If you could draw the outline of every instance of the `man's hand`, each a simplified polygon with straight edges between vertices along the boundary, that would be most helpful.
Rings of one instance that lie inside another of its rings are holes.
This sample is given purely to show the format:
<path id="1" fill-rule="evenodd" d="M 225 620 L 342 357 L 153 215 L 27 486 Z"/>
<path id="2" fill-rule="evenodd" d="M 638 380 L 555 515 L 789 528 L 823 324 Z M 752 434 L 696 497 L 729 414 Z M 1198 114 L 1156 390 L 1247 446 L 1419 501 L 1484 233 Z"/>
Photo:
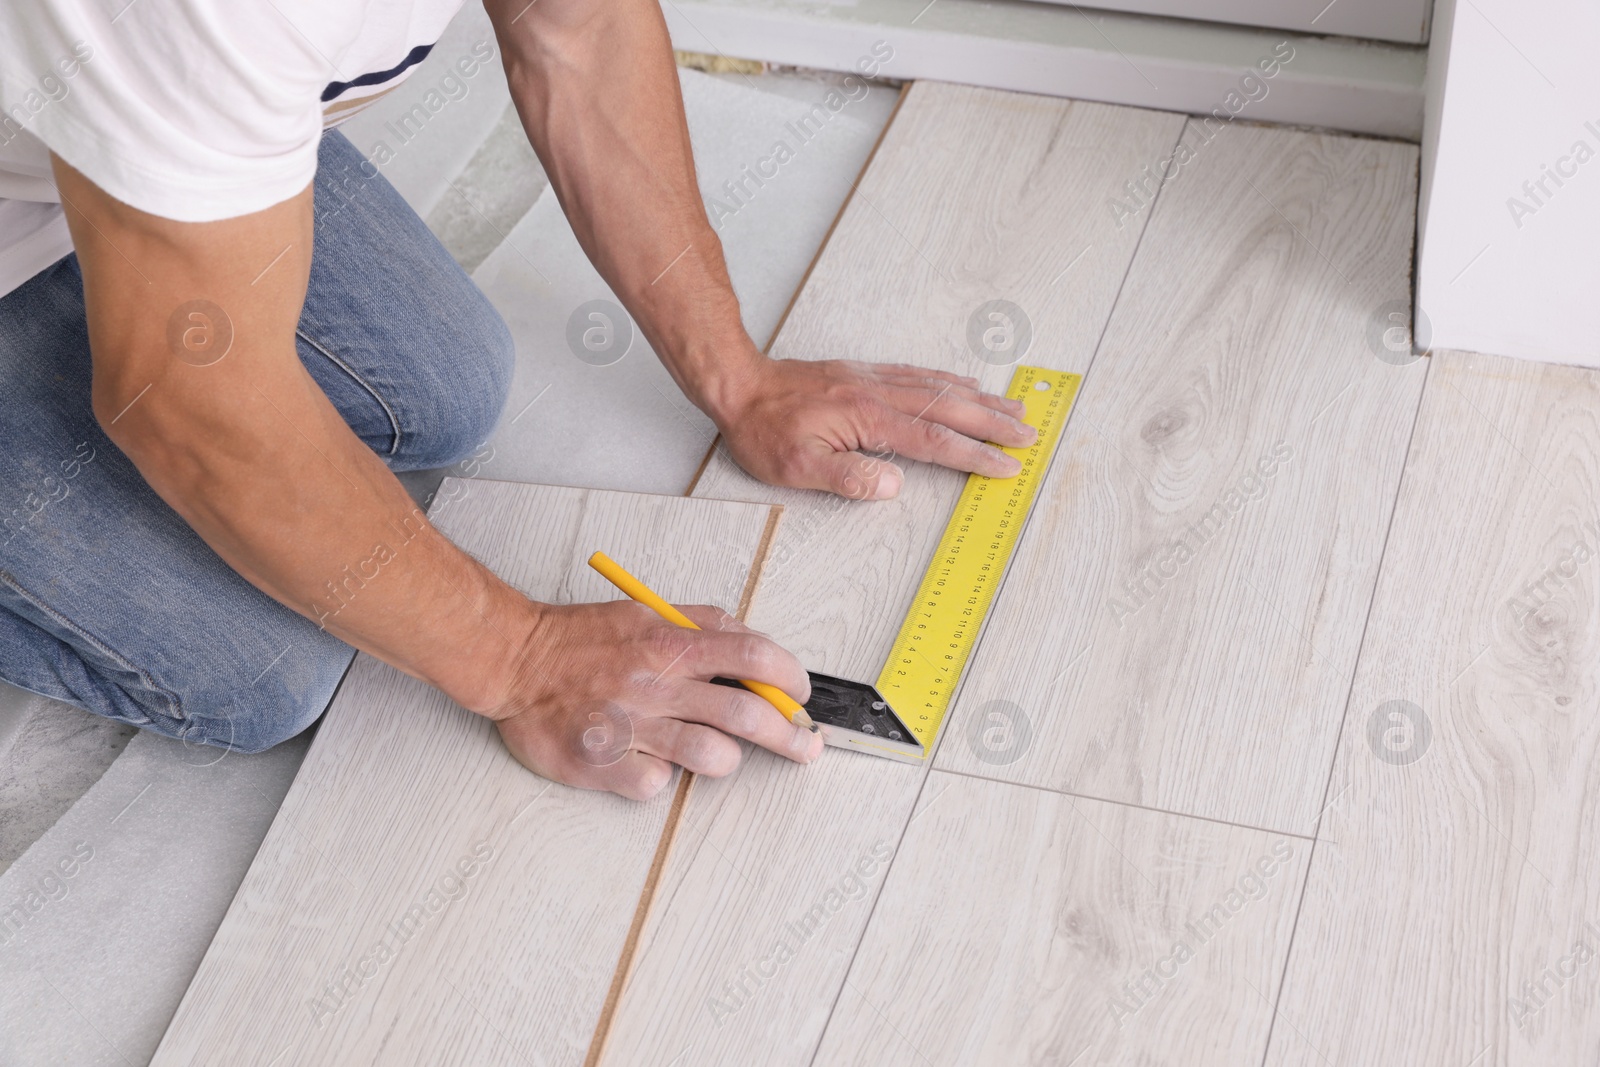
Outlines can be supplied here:
<path id="1" fill-rule="evenodd" d="M 770 483 L 828 490 L 858 498 L 892 498 L 901 487 L 902 473 L 883 453 L 995 476 L 1015 475 L 1017 463 L 983 441 L 1021 447 L 1035 436 L 1015 419 L 1021 406 L 976 390 L 976 380 L 900 365 L 772 360 L 761 355 L 744 330 L 719 241 L 704 212 L 691 154 L 678 80 L 658 0 L 619 0 L 598 6 L 587 0 L 486 0 L 505 56 L 512 97 L 580 243 L 687 396 L 717 422 L 736 460 L 750 473 Z"/>
<path id="2" fill-rule="evenodd" d="M 904 475 L 891 458 L 900 456 L 994 477 L 1010 477 L 1020 470 L 1019 462 L 985 441 L 1016 447 L 1031 445 L 1037 432 L 1020 421 L 1022 403 L 978 391 L 976 379 L 899 364 L 763 359 L 755 363 L 725 406 L 713 413 L 733 458 L 750 474 L 771 484 L 827 490 L 854 499 L 888 499 L 898 494 Z"/>
<path id="3" fill-rule="evenodd" d="M 638 603 L 621 601 L 560 607 L 541 605 L 508 699 L 486 713 L 495 720 L 509 749 L 524 765 L 546 777 L 581 787 L 609 790 L 634 799 L 649 799 L 670 781 L 672 764 L 709 776 L 725 776 L 739 765 L 742 750 L 733 737 L 742 737 L 798 762 L 808 763 L 822 752 L 822 736 L 792 725 L 771 704 L 746 689 L 710 684 L 712 677 L 756 679 L 777 686 L 802 703 L 809 695 L 809 676 L 793 656 L 716 608 L 698 606 L 681 609 L 703 629 L 697 632 L 672 625 Z"/>

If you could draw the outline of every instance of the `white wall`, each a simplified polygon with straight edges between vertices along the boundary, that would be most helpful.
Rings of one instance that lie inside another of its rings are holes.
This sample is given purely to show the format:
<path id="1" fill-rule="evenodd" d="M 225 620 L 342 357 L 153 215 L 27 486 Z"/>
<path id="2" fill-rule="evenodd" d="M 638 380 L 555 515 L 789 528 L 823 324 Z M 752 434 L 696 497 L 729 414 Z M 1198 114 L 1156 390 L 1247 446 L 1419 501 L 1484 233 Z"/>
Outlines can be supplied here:
<path id="1" fill-rule="evenodd" d="M 1420 211 L 1416 340 L 1421 347 L 1462 349 L 1600 367 L 1600 66 L 1593 57 L 1600 35 L 1600 6 L 1589 0 L 1436 0 L 1431 48 Z"/>

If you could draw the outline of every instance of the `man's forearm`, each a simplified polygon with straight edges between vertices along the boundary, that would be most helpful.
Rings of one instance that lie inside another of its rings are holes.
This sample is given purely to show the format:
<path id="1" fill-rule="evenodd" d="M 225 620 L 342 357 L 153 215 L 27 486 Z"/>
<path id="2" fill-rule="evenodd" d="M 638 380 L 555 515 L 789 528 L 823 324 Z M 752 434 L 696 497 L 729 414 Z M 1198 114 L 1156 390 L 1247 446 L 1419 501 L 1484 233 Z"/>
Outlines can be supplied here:
<path id="1" fill-rule="evenodd" d="M 94 372 L 93 401 L 98 421 L 151 485 L 229 565 L 259 588 L 350 643 L 440 688 L 473 710 L 487 710 L 502 697 L 537 613 L 527 601 L 435 531 L 383 463 L 355 436 L 297 358 L 293 333 L 306 287 L 312 241 L 310 192 L 254 215 L 217 223 L 189 224 L 157 219 L 118 204 L 64 164 L 56 167 L 83 268 Z M 185 330 L 216 331 L 226 318 L 233 338 L 226 352 L 173 353 L 168 323 L 199 292 L 210 298 Z"/>
<path id="2" fill-rule="evenodd" d="M 718 239 L 709 223 L 699 194 L 670 41 L 656 0 L 537 0 L 490 0 L 488 7 L 497 29 L 514 101 L 582 247 L 636 319 L 643 334 L 688 396 L 714 418 L 731 403 L 751 365 L 761 358 L 744 331 Z"/>

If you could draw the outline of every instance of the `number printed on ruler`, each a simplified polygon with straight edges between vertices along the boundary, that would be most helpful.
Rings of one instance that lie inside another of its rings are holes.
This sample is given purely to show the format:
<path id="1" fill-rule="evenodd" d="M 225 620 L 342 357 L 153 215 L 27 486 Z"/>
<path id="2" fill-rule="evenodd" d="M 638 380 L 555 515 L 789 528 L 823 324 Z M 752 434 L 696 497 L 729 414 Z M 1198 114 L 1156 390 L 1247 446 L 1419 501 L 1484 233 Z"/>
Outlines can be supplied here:
<path id="1" fill-rule="evenodd" d="M 1082 376 L 1024 366 L 1017 368 L 1005 395 L 1025 403 L 1024 421 L 1038 429 L 1037 442 L 1025 449 L 1003 449 L 1021 461 L 1021 472 L 1009 480 L 970 475 L 919 588 L 911 612 L 898 635 L 877 686 L 930 753 L 960 677 L 1060 437 Z"/>

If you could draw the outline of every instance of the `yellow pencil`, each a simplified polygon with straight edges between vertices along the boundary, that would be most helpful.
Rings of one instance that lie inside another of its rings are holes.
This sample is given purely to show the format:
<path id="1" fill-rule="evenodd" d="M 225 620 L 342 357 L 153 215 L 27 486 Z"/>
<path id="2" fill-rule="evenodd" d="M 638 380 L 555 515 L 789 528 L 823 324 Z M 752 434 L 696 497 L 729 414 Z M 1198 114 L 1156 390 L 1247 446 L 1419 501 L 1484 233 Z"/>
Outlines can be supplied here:
<path id="1" fill-rule="evenodd" d="M 596 551 L 589 559 L 588 564 L 635 601 L 649 607 L 666 620 L 684 628 L 701 629 L 695 623 L 602 552 Z M 793 724 L 815 732 L 817 727 L 803 707 L 780 689 L 766 683 L 740 679 L 740 684 L 768 701 Z"/>

